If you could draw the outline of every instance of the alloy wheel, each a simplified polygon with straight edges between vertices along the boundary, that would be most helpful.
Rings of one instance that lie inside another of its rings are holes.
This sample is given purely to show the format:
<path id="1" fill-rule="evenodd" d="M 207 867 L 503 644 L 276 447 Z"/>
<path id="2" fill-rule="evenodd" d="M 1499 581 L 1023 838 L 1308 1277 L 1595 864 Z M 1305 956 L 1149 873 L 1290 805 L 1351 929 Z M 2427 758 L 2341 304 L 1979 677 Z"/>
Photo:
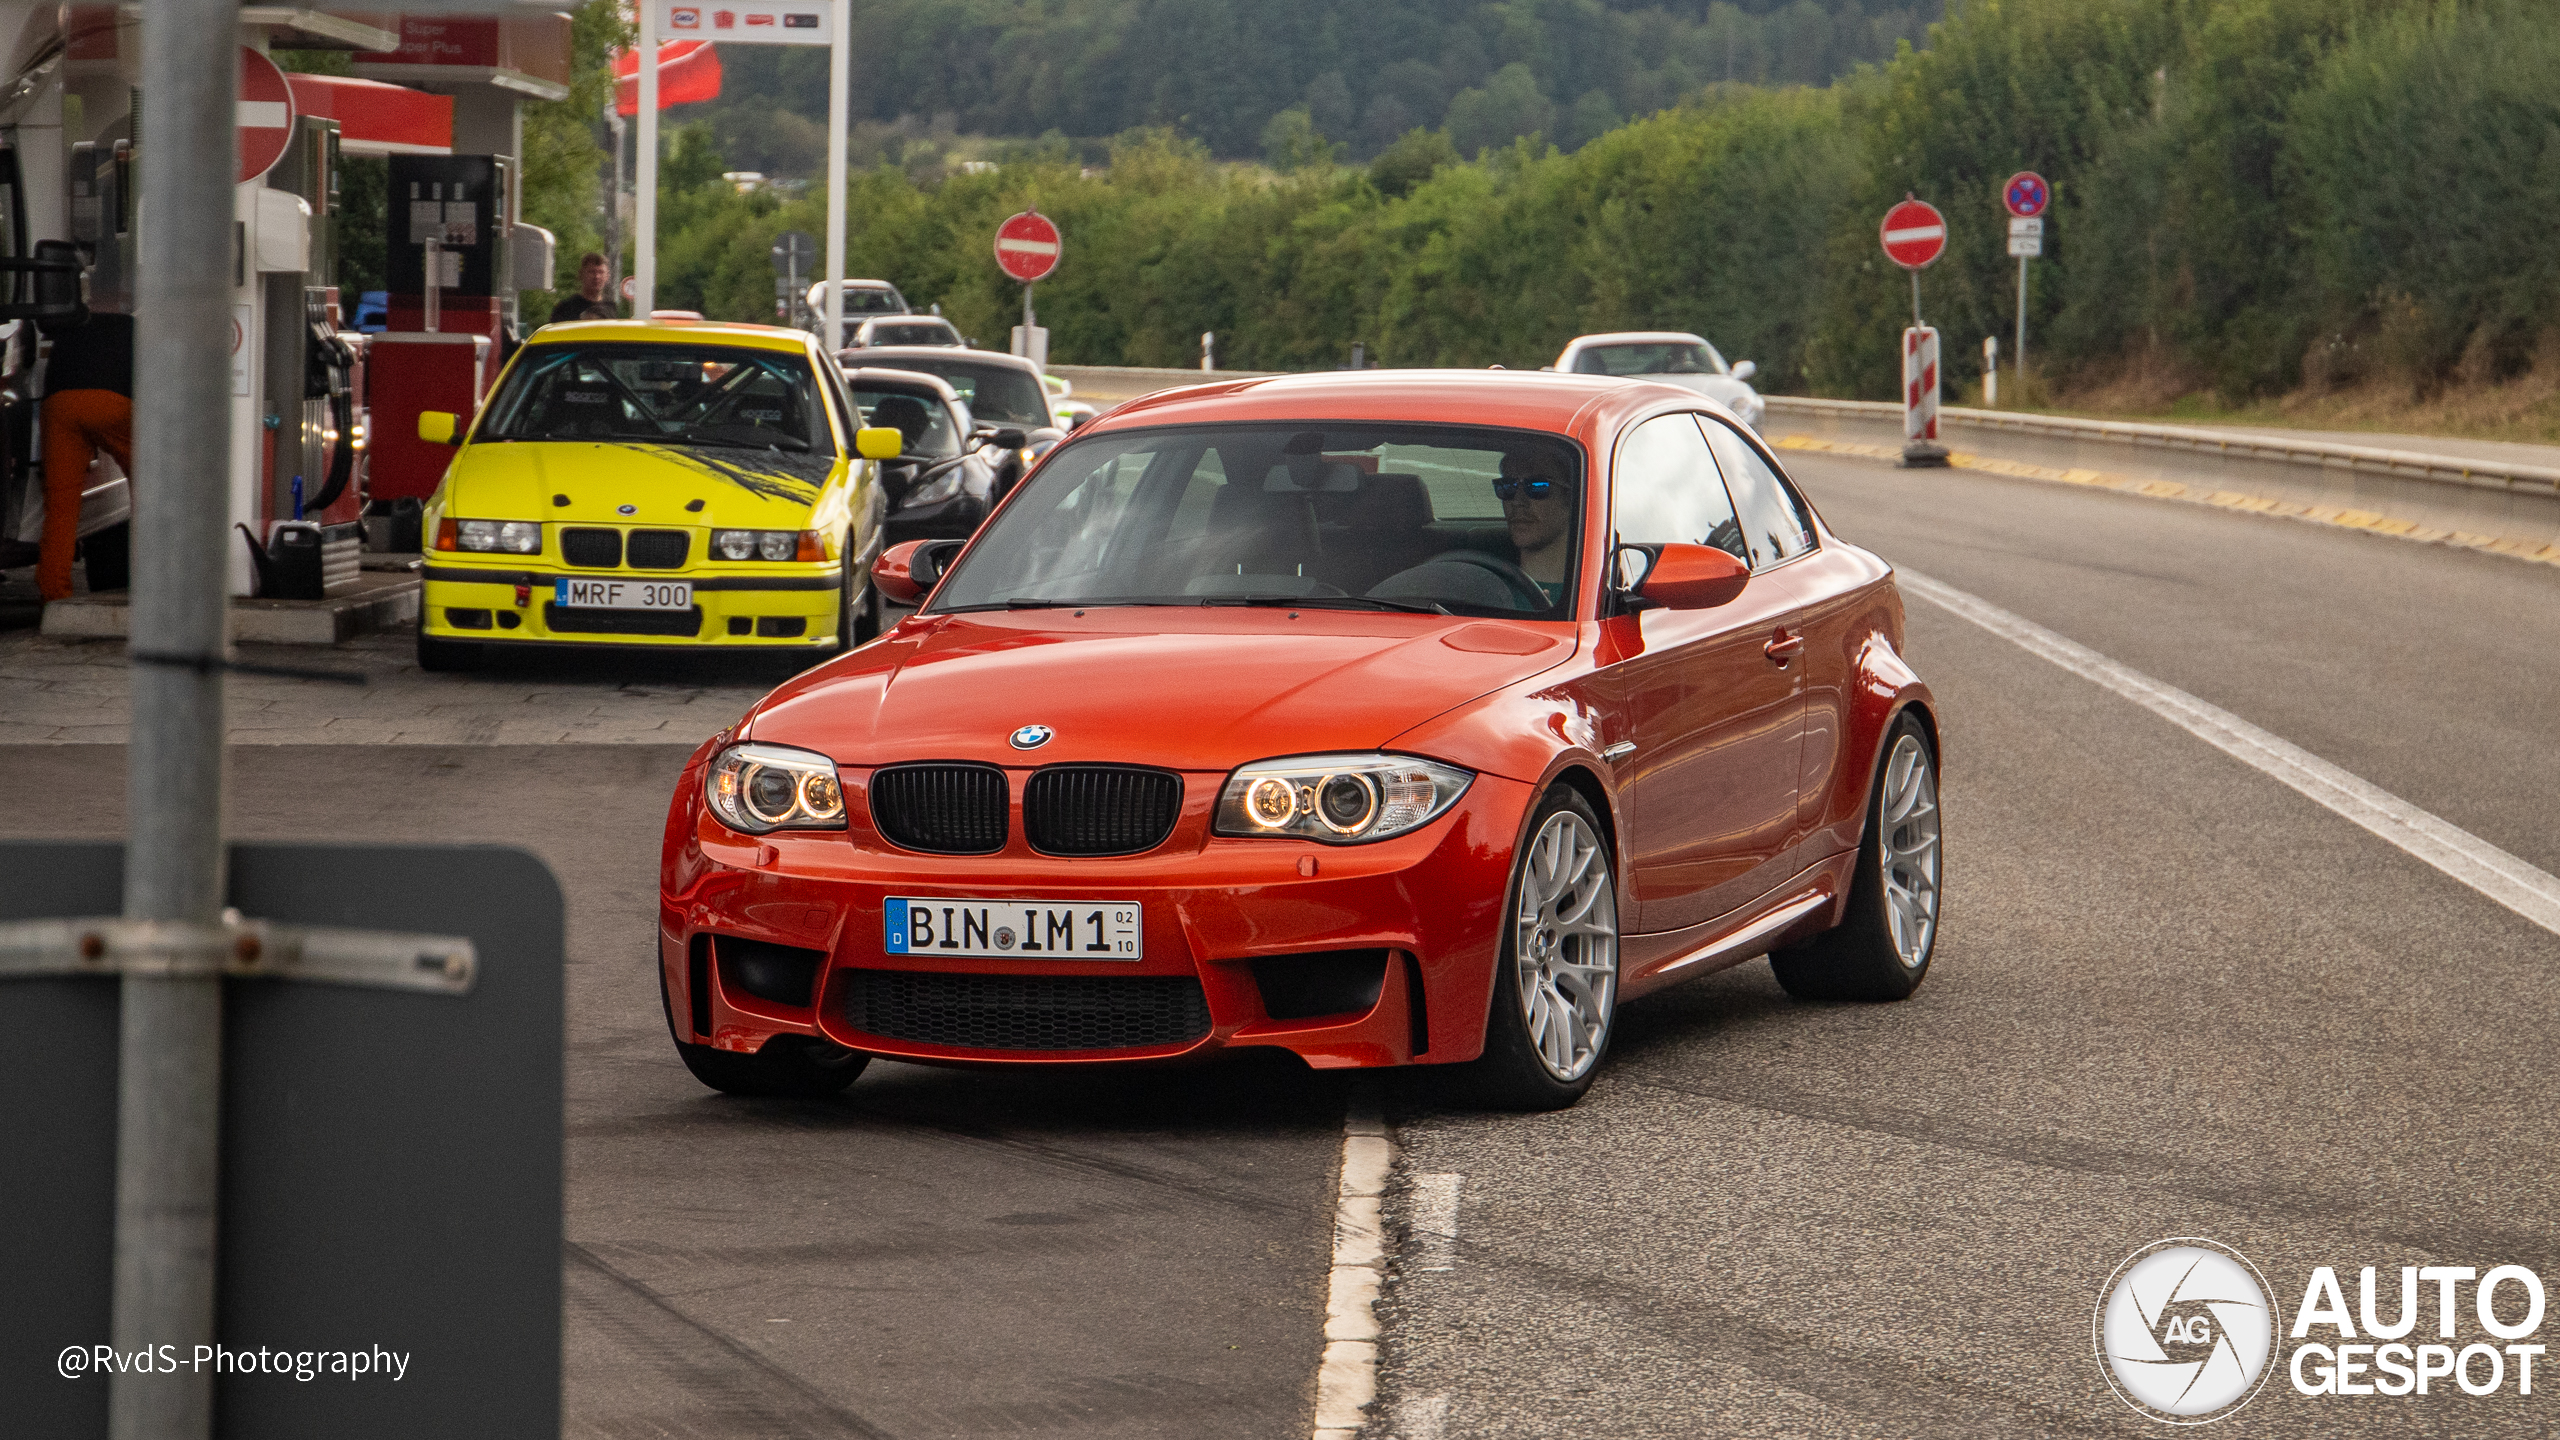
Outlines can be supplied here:
<path id="1" fill-rule="evenodd" d="M 1918 737 L 1906 733 L 1899 739 L 1888 759 L 1882 787 L 1879 820 L 1879 860 L 1885 892 L 1886 916 L 1897 956 L 1906 968 L 1918 969 L 1930 956 L 1940 903 L 1940 825 L 1934 777 L 1927 749 Z"/>
<path id="2" fill-rule="evenodd" d="M 1606 849 L 1585 819 L 1568 810 L 1551 815 L 1533 838 L 1521 873 L 1513 929 L 1515 973 L 1528 1037 L 1544 1068 L 1558 1081 L 1574 1081 L 1590 1069 L 1603 1048 L 1613 1013 L 1618 961 L 1618 930 L 1613 879 Z"/>

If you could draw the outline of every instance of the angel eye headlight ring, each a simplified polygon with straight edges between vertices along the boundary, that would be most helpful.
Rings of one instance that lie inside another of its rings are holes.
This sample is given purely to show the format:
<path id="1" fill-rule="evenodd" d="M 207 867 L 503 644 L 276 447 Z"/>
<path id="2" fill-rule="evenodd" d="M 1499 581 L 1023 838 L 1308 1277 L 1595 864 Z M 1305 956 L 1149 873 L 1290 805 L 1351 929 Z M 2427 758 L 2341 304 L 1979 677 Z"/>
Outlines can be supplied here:
<path id="1" fill-rule="evenodd" d="M 787 746 L 753 742 L 729 747 L 713 760 L 705 794 L 709 810 L 729 828 L 750 834 L 765 834 L 784 829 L 843 829 L 846 823 L 842 783 L 833 761 L 823 754 Z"/>
<path id="2" fill-rule="evenodd" d="M 1304 839 L 1333 845 L 1370 843 L 1415 830 L 1444 814 L 1473 782 L 1473 773 L 1432 759 L 1378 753 L 1309 756 L 1256 762 L 1233 771 L 1221 793 L 1212 832 L 1222 836 Z"/>

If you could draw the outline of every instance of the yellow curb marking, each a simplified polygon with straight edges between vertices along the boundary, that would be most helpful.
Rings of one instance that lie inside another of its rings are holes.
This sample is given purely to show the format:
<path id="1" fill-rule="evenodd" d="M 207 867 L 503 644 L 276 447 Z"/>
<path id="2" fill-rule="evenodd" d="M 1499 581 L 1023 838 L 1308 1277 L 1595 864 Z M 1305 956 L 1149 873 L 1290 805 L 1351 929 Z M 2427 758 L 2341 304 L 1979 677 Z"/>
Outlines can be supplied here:
<path id="1" fill-rule="evenodd" d="M 2232 510 L 2304 520 L 2417 541 L 2485 551 L 2560 567 L 2560 545 L 2529 538 L 2503 537 L 2431 527 L 2370 511 L 2310 505 L 2225 490 L 2205 491 L 2174 481 L 2141 479 L 2086 469 L 2062 469 L 1957 451 L 1949 456 L 1949 467 L 2022 478 L 2108 489 L 2123 493 L 2204 504 Z M 1770 442 L 1776 449 L 1814 452 L 1900 462 L 1903 452 L 1897 447 L 1787 433 Z"/>

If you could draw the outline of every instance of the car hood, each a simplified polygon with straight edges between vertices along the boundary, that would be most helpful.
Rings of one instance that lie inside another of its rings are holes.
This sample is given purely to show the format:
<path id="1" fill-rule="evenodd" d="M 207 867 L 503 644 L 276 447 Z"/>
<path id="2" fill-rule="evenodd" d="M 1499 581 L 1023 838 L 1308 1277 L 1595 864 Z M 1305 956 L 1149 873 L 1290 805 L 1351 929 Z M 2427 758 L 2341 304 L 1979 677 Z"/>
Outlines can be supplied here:
<path id="1" fill-rule="evenodd" d="M 476 442 L 466 448 L 446 480 L 448 513 L 461 516 L 577 523 L 799 528 L 818 499 L 834 462 L 830 456 L 637 443 L 548 441 L 542 442 Z"/>
<path id="2" fill-rule="evenodd" d="M 1076 619 L 1054 610 L 927 617 L 782 687 L 747 719 L 751 738 L 821 751 L 852 767 L 925 759 L 972 760 L 1003 765 L 1114 762 L 1214 771 L 1270 756 L 1374 749 L 1433 716 L 1563 662 L 1576 648 L 1571 627 L 1359 613 L 1150 608 L 1098 610 Z M 1054 737 L 1028 752 L 1009 743 L 1016 730 L 1046 725 Z"/>

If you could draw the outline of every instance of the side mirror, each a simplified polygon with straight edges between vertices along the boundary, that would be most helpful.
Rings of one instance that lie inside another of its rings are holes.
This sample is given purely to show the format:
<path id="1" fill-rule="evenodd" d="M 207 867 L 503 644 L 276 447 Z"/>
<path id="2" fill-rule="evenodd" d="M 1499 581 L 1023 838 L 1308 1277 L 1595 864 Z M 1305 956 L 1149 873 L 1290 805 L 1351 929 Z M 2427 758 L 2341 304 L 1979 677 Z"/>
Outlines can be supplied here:
<path id="1" fill-rule="evenodd" d="M 1016 427 L 999 427 L 983 433 L 985 443 L 1007 450 L 1018 450 L 1028 443 L 1028 436 L 1024 429 Z"/>
<path id="2" fill-rule="evenodd" d="M 1651 562 L 1630 589 L 1635 597 L 1666 609 L 1683 610 L 1713 608 L 1729 603 L 1743 592 L 1751 576 L 1746 564 L 1725 551 L 1711 546 L 1669 542 L 1658 546 L 1621 546 L 1621 552 L 1651 553 Z"/>
<path id="3" fill-rule="evenodd" d="M 418 414 L 417 435 L 421 441 L 432 444 L 451 446 L 459 443 L 459 417 L 451 412 L 423 411 Z"/>
<path id="4" fill-rule="evenodd" d="M 1749 382 L 1757 375 L 1757 367 L 1755 361 L 1743 360 L 1733 364 L 1730 371 L 1731 378 L 1738 382 Z"/>
<path id="5" fill-rule="evenodd" d="M 855 451 L 863 458 L 873 460 L 888 460 L 897 458 L 904 450 L 904 435 L 897 427 L 869 426 L 858 430 L 855 437 Z"/>
<path id="6" fill-rule="evenodd" d="M 913 606 L 929 593 L 965 540 L 911 540 L 888 548 L 874 563 L 871 572 L 873 583 L 887 602 Z"/>

